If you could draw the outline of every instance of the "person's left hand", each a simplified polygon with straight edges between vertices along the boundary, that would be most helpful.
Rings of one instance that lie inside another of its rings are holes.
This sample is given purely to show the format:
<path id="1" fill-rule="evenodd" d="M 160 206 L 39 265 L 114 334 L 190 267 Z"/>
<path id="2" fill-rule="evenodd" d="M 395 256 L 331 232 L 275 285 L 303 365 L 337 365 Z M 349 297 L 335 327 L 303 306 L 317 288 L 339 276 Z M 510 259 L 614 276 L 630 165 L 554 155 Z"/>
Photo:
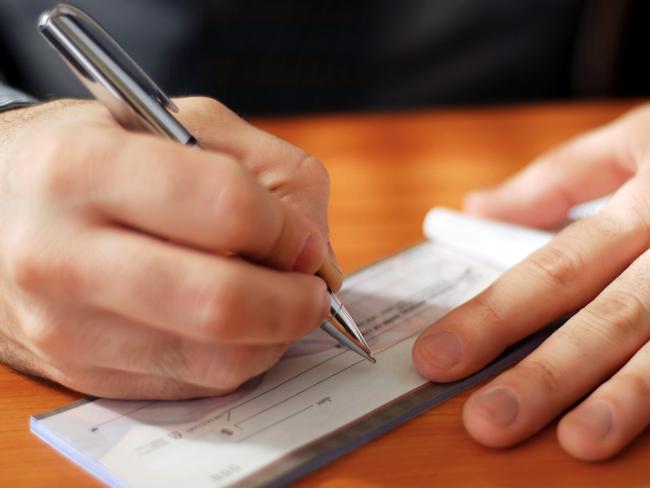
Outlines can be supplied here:
<path id="1" fill-rule="evenodd" d="M 569 454 L 584 460 L 598 460 L 613 456 L 647 428 L 650 418 L 650 188 L 650 106 L 645 106 L 605 127 L 577 139 L 545 156 L 498 189 L 471 195 L 465 208 L 472 213 L 538 227 L 553 227 L 563 223 L 571 206 L 618 190 L 600 213 L 566 227 L 553 241 L 502 275 L 494 284 L 423 332 L 414 346 L 413 357 L 418 371 L 429 379 L 440 382 L 453 381 L 475 372 L 512 344 L 562 316 L 578 312 L 526 358 L 473 394 L 464 406 L 464 422 L 469 434 L 484 445 L 499 447 L 511 446 L 531 436 L 558 416 L 563 415 L 557 429 L 560 444 Z"/>

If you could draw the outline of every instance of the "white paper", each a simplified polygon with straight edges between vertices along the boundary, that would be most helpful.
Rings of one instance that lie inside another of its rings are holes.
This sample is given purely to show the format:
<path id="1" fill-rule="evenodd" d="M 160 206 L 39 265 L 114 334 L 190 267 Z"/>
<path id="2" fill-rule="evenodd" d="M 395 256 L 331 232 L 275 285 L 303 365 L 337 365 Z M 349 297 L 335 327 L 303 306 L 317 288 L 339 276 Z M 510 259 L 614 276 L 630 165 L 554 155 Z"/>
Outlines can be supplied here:
<path id="1" fill-rule="evenodd" d="M 604 197 L 593 200 L 574 206 L 569 212 L 569 220 L 572 221 L 578 220 L 592 216 L 599 212 L 608 202 L 611 198 L 611 195 L 609 195 Z"/>
<path id="2" fill-rule="evenodd" d="M 492 262 L 504 269 L 508 268 L 521 261 L 531 253 L 548 243 L 553 237 L 553 233 L 523 227 L 511 224 L 473 217 L 451 210 L 443 208 L 436 208 L 428 212 L 423 224 L 424 233 L 430 240 L 451 246 L 466 253 Z"/>
<path id="3" fill-rule="evenodd" d="M 377 358 L 376 366 L 363 360 L 354 353 L 340 347 L 319 329 L 291 348 L 278 365 L 266 374 L 251 381 L 237 392 L 227 397 L 178 402 L 134 402 L 98 400 L 54 414 L 33 419 L 32 427 L 36 433 L 90 471 L 112 485 L 142 487 L 218 487 L 248 479 L 261 469 L 282 461 L 285 455 L 347 425 L 427 383 L 416 372 L 411 361 L 411 348 L 418 332 L 489 285 L 512 259 L 515 236 L 520 256 L 538 246 L 547 237 L 534 232 L 482 222 L 453 213 L 439 211 L 427 218 L 426 231 L 435 240 L 421 244 L 354 274 L 347 280 L 340 297 L 358 322 Z"/>

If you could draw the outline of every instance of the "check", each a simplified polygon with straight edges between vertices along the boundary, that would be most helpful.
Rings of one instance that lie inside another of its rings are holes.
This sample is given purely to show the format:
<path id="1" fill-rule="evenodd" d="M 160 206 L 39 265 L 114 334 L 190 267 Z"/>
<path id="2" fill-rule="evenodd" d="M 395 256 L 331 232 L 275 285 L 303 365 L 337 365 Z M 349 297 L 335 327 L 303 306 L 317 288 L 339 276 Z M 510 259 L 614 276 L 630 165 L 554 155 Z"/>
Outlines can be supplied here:
<path id="1" fill-rule="evenodd" d="M 515 348 L 481 373 L 462 382 L 434 386 L 418 375 L 411 362 L 411 348 L 418 332 L 489 285 L 503 270 L 486 257 L 460 250 L 450 242 L 427 241 L 366 268 L 349 277 L 339 296 L 356 319 L 378 360 L 375 366 L 344 349 L 319 329 L 291 347 L 281 361 L 271 371 L 247 383 L 235 393 L 225 397 L 176 402 L 149 401 L 144 402 L 100 400 L 85 401 L 32 419 L 33 431 L 107 483 L 117 486 L 147 487 L 261 485 L 286 483 L 342 454 L 437 403 L 510 365 L 542 340 L 540 335 Z M 446 225 L 462 225 L 463 217 L 446 214 Z M 490 233 L 490 224 L 484 224 L 484 231 Z"/>

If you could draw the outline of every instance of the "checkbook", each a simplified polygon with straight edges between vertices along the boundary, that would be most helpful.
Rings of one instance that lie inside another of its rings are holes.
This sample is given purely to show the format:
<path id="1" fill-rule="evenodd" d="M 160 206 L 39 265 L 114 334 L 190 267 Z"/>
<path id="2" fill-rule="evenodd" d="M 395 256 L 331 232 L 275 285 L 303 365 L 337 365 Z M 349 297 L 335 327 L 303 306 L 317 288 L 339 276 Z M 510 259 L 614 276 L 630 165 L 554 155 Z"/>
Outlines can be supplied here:
<path id="1" fill-rule="evenodd" d="M 292 346 L 274 368 L 227 396 L 186 401 L 118 401 L 102 399 L 86 399 L 30 419 L 33 433 L 109 485 L 123 487 L 161 487 L 282 486 L 318 468 L 519 361 L 541 343 L 558 324 L 552 325 L 510 348 L 485 369 L 459 382 L 444 384 L 431 383 L 418 375 L 411 362 L 411 348 L 419 332 L 491 284 L 503 271 L 549 241 L 553 234 L 479 219 L 444 209 L 435 209 L 428 213 L 423 226 L 427 240 L 350 275 L 339 296 L 356 320 L 376 355 L 375 366 L 337 343 L 319 329 Z"/>

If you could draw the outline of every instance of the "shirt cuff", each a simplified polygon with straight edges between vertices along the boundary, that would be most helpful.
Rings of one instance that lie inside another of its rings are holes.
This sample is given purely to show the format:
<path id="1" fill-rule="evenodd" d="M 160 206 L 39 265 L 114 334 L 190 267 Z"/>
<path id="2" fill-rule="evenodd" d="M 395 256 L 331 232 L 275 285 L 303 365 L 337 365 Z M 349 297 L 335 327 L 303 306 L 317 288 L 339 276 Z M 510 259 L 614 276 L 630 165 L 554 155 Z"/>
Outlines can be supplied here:
<path id="1" fill-rule="evenodd" d="M 0 84 L 0 112 L 22 107 L 33 105 L 39 102 L 37 99 L 27 94 L 8 86 Z"/>

